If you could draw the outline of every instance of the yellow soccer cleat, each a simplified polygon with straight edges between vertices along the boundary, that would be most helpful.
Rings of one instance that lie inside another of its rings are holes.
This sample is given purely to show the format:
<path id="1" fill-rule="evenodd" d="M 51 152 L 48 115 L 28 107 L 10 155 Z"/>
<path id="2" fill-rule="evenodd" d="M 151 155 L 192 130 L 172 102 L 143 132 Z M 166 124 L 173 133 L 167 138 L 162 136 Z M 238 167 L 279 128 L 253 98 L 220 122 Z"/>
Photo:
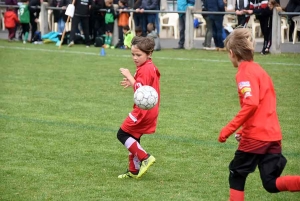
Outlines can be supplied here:
<path id="1" fill-rule="evenodd" d="M 137 175 L 134 174 L 129 171 L 127 171 L 127 172 L 118 176 L 119 179 L 136 178 L 137 178 Z"/>
<path id="2" fill-rule="evenodd" d="M 141 164 L 139 172 L 137 176 L 137 178 L 139 178 L 145 174 L 149 168 L 150 166 L 154 164 L 156 160 L 154 156 L 150 155 L 149 157 L 141 162 Z"/>

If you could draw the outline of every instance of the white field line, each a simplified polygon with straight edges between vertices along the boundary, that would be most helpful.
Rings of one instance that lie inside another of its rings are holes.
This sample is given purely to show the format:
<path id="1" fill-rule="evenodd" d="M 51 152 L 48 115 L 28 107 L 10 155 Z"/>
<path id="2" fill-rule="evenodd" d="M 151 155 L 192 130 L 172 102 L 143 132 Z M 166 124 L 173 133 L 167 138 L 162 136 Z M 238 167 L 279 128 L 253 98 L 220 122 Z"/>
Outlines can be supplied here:
<path id="1" fill-rule="evenodd" d="M 34 48 L 20 47 L 0 46 L 0 48 L 5 49 L 25 50 L 34 51 L 53 52 L 59 53 L 76 54 L 80 54 L 98 56 L 99 54 L 100 53 L 86 52 L 76 51 L 60 50 L 46 49 Z M 174 58 L 168 57 L 154 57 L 157 59 L 168 60 L 173 59 L 171 60 L 196 61 L 216 62 L 222 62 L 227 63 L 230 61 L 228 60 L 223 60 L 211 59 L 191 58 L 182 58 L 178 57 Z M 258 62 L 261 64 L 274 65 L 293 66 L 300 66 L 300 63 L 295 63 L 269 62 Z M 112 56 L 117 58 L 118 57 L 132 57 L 128 54 L 129 55 L 120 55 L 108 54 L 110 55 L 105 55 L 110 57 Z"/>

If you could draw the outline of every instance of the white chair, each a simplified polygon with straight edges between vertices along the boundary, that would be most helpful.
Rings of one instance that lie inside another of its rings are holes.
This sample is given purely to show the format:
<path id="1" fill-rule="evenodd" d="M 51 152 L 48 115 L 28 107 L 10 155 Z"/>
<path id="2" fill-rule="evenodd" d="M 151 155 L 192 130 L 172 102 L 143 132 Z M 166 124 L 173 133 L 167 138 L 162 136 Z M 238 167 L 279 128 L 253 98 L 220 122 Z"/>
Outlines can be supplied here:
<path id="1" fill-rule="evenodd" d="M 201 22 L 201 24 L 199 26 L 199 28 L 194 28 L 194 39 L 198 38 L 197 37 L 197 33 L 200 29 L 200 36 L 203 36 L 205 34 L 206 28 L 206 22 L 202 15 L 200 14 L 194 14 L 194 18 L 197 18 L 199 22 Z"/>
<path id="2" fill-rule="evenodd" d="M 223 26 L 229 26 L 233 28 L 238 25 L 237 20 L 237 19 L 236 15 L 226 14 L 225 14 L 223 18 Z"/>
<path id="3" fill-rule="evenodd" d="M 4 15 L 5 10 L 1 10 L 0 8 L 0 13 L 1 23 L 2 29 L 4 32 L 5 28 Z"/>
<path id="4" fill-rule="evenodd" d="M 167 14 L 160 16 L 160 29 L 161 31 L 163 27 L 166 27 L 167 29 L 167 36 L 169 36 L 168 33 L 170 28 L 173 28 L 173 34 L 175 39 L 177 39 L 179 34 L 178 35 L 179 23 L 179 17 L 178 13 L 167 13 Z"/>
<path id="5" fill-rule="evenodd" d="M 256 20 L 255 15 L 251 15 L 247 25 L 247 27 L 252 29 L 252 35 L 254 40 L 256 36 L 256 34 L 257 32 L 259 37 L 261 34 L 260 23 L 255 20 L 255 18 Z"/>
<path id="6" fill-rule="evenodd" d="M 292 20 L 293 20 L 295 24 L 293 34 L 293 44 L 295 44 L 297 36 L 297 32 L 300 31 L 300 16 L 295 16 L 297 17 L 293 17 Z"/>
<path id="7" fill-rule="evenodd" d="M 287 18 L 285 17 L 281 17 L 281 42 L 284 43 L 285 34 L 286 32 L 287 40 L 288 42 L 289 40 L 289 25 L 287 21 Z"/>

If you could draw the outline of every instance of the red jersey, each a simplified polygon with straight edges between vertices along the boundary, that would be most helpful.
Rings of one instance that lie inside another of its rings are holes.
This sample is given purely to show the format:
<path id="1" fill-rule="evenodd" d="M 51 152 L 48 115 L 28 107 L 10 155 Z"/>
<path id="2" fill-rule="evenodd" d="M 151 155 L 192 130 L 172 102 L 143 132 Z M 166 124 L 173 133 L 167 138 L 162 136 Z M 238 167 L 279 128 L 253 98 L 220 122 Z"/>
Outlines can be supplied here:
<path id="1" fill-rule="evenodd" d="M 151 59 L 149 59 L 142 65 L 138 67 L 134 76 L 136 81 L 133 86 L 134 93 L 140 86 L 147 85 L 152 86 L 156 90 L 158 94 L 158 102 L 153 108 L 149 110 L 145 110 L 141 109 L 134 104 L 133 109 L 129 114 L 127 118 L 126 118 L 121 126 L 121 129 L 126 132 L 129 133 L 135 137 L 139 139 L 142 134 L 150 134 L 155 132 L 156 128 L 159 111 L 160 97 L 160 86 L 159 81 L 160 77 L 160 73 L 157 67 L 153 63 Z"/>
<path id="2" fill-rule="evenodd" d="M 271 79 L 264 69 L 256 63 L 244 61 L 239 64 L 238 69 L 236 76 L 236 81 L 238 88 L 238 92 L 241 109 L 232 121 L 228 123 L 225 130 L 229 132 L 234 133 L 242 125 L 242 129 L 238 132 L 242 135 L 242 138 L 247 138 L 260 141 L 280 141 L 282 138 L 279 122 L 276 110 L 276 97 L 274 87 Z"/>

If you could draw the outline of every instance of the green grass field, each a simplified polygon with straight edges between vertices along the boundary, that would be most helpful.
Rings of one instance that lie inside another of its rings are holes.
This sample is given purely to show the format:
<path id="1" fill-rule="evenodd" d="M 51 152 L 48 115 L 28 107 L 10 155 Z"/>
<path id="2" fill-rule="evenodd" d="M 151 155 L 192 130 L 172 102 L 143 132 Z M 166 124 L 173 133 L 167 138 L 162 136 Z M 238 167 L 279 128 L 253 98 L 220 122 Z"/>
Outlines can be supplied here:
<path id="1" fill-rule="evenodd" d="M 12 43 L 2 40 L 0 44 L 0 95 L 0 200 L 26 201 L 45 200 L 80 201 L 100 200 L 109 201 L 137 200 L 150 201 L 172 200 L 181 201 L 227 201 L 229 192 L 228 181 L 228 165 L 237 147 L 237 142 L 231 137 L 224 145 L 217 142 L 220 129 L 235 115 L 239 108 L 235 79 L 235 72 L 225 52 L 211 52 L 199 50 L 165 50 L 154 53 L 153 58 L 161 73 L 161 102 L 159 123 L 155 134 L 143 136 L 141 144 L 145 149 L 156 157 L 157 161 L 141 180 L 118 180 L 117 175 L 126 171 L 128 152 L 116 138 L 117 131 L 122 122 L 131 110 L 133 102 L 133 91 L 129 89 L 124 90 L 119 84 L 122 78 L 118 68 L 125 67 L 134 72 L 135 68 L 128 50 L 106 50 L 106 57 L 99 56 L 99 48 L 78 46 L 71 48 L 64 46 L 59 50 L 54 44 L 39 45 Z M 263 56 L 256 54 L 254 59 L 263 66 L 273 79 L 277 95 L 277 108 L 283 134 L 283 153 L 288 160 L 288 164 L 282 175 L 300 174 L 300 58 L 300 54 L 287 54 Z M 246 201 L 300 201 L 300 193 L 287 193 L 269 194 L 263 188 L 257 171 L 248 177 L 246 188 Z"/>

